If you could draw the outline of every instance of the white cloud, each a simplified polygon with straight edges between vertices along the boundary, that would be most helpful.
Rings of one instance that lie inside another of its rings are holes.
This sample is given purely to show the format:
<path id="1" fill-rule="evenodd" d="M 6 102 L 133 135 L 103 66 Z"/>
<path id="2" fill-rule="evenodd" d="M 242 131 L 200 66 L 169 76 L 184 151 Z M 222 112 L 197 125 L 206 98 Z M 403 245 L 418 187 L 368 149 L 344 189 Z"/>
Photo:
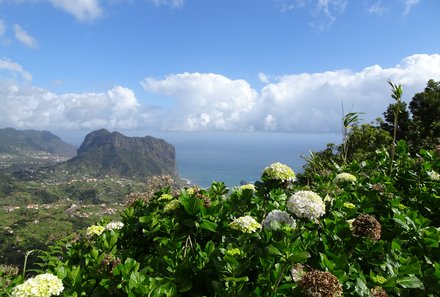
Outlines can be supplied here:
<path id="1" fill-rule="evenodd" d="M 364 120 L 368 122 L 380 117 L 392 101 L 387 79 L 404 84 L 404 100 L 410 101 L 415 93 L 423 91 L 429 79 L 440 80 L 440 55 L 413 55 L 402 60 L 398 65 L 388 68 L 383 68 L 377 65 L 367 67 L 358 72 L 340 70 L 317 73 L 307 73 L 287 75 L 277 78 L 275 82 L 267 83 L 258 93 L 244 80 L 233 80 L 218 74 L 185 73 L 167 76 L 162 80 L 147 78 L 141 83 L 147 91 L 170 96 L 176 99 L 176 106 L 168 111 L 168 117 L 164 117 L 163 128 L 174 130 L 205 130 L 209 129 L 249 131 L 256 130 L 271 130 L 301 132 L 339 132 L 342 115 L 341 104 L 345 105 L 345 112 L 354 111 L 365 112 Z"/>
<path id="2" fill-rule="evenodd" d="M 34 48 L 38 47 L 38 44 L 36 39 L 32 36 L 27 33 L 20 25 L 16 24 L 14 26 L 14 30 L 15 38 L 20 42 L 25 45 L 29 47 Z"/>
<path id="3" fill-rule="evenodd" d="M 178 8 L 183 7 L 184 4 L 184 0 L 148 0 L 157 6 L 166 5 L 170 6 L 173 8 Z"/>
<path id="4" fill-rule="evenodd" d="M 163 129 L 178 130 L 202 130 L 207 129 L 230 130 L 242 129 L 247 117 L 253 109 L 257 99 L 257 93 L 245 80 L 232 80 L 222 75 L 210 73 L 184 73 L 182 74 L 170 75 L 161 80 L 157 80 L 153 78 L 146 78 L 142 83 L 143 87 L 150 92 L 168 95 L 177 100 L 177 105 L 174 109 L 170 110 L 163 125 Z"/>
<path id="5" fill-rule="evenodd" d="M 59 8 L 72 15 L 79 21 L 85 21 L 92 20 L 102 15 L 103 10 L 98 0 L 50 0 L 54 6 Z"/>
<path id="6" fill-rule="evenodd" d="M 316 27 L 320 30 L 325 30 L 329 28 L 335 21 L 338 16 L 344 13 L 346 7 L 348 3 L 348 0 L 317 0 L 316 7 L 316 15 L 315 19 L 311 24 Z"/>
<path id="7" fill-rule="evenodd" d="M 24 79 L 28 81 L 32 80 L 32 75 L 27 71 L 20 65 L 14 62 L 4 59 L 0 59 L 0 70 L 5 70 L 9 72 L 14 74 L 18 73 Z"/>
<path id="8" fill-rule="evenodd" d="M 370 6 L 367 11 L 370 14 L 378 15 L 380 16 L 384 14 L 387 10 L 387 8 L 383 6 L 382 1 L 380 0 Z"/>
<path id="9" fill-rule="evenodd" d="M 270 82 L 269 78 L 265 73 L 261 72 L 258 75 L 259 80 L 263 83 L 268 83 Z"/>
<path id="10" fill-rule="evenodd" d="M 3 37 L 5 35 L 6 29 L 5 25 L 4 20 L 0 19 L 0 37 Z"/>
<path id="11" fill-rule="evenodd" d="M 420 1 L 421 0 L 403 0 L 405 7 L 405 11 L 404 9 L 403 15 L 408 15 L 410 12 L 413 6 L 417 5 Z"/>
<path id="12" fill-rule="evenodd" d="M 409 102 L 415 93 L 423 91 L 429 78 L 440 82 L 440 55 L 429 55 L 420 54 L 406 57 L 393 67 L 384 67 L 373 65 L 356 72 L 348 70 L 338 70 L 316 73 L 289 74 L 279 77 L 271 77 L 260 90 L 256 90 L 245 80 L 229 78 L 219 74 L 207 73 L 186 73 L 169 75 L 161 79 L 147 77 L 141 83 L 147 92 L 173 97 L 174 102 L 172 106 L 152 109 L 147 102 L 140 102 L 132 90 L 121 86 L 116 86 L 104 92 L 76 93 L 55 94 L 49 90 L 31 85 L 31 75 L 18 64 L 4 59 L 0 61 L 0 74 L 11 72 L 10 76 L 0 75 L 0 126 L 10 126 L 20 128 L 53 129 L 96 129 L 100 128 L 117 129 L 140 129 L 187 130 L 281 131 L 302 132 L 339 132 L 342 118 L 341 103 L 343 102 L 346 112 L 353 111 L 364 112 L 363 118 L 367 123 L 380 116 L 393 101 L 387 79 L 403 84 L 403 100 Z"/>
<path id="13" fill-rule="evenodd" d="M 52 129 L 96 129 L 104 127 L 111 129 L 133 129 L 151 126 L 153 122 L 152 113 L 149 108 L 140 105 L 133 91 L 121 86 L 116 86 L 106 92 L 98 93 L 69 93 L 58 95 L 48 90 L 32 86 L 29 81 L 20 82 L 15 79 L 1 77 L 0 82 L 0 126 L 10 126 L 19 128 Z M 23 76 L 30 76 L 20 65 L 0 59 L 0 69 L 19 73 Z"/>
<path id="14" fill-rule="evenodd" d="M 313 21 L 310 22 L 310 25 L 320 30 L 325 30 L 331 27 L 331 26 L 341 14 L 343 14 L 347 5 L 349 2 L 349 0 L 278 0 L 278 6 L 280 10 L 284 12 L 297 9 L 308 9 L 312 13 L 313 17 Z"/>

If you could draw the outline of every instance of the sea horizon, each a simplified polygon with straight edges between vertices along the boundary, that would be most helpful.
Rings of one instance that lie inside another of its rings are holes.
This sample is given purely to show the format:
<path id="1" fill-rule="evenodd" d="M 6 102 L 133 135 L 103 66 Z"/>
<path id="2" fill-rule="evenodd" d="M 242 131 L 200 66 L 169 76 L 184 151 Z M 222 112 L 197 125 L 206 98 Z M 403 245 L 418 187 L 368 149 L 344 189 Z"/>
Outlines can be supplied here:
<path id="1" fill-rule="evenodd" d="M 192 184 L 204 187 L 209 187 L 213 181 L 223 182 L 229 187 L 237 186 L 244 182 L 254 182 L 260 179 L 264 168 L 275 162 L 280 162 L 289 166 L 296 172 L 302 172 L 302 167 L 305 163 L 303 156 L 308 157 L 311 151 L 315 152 L 325 149 L 328 143 L 340 143 L 342 135 L 335 133 L 318 134 L 314 133 L 250 132 L 218 132 L 214 133 L 202 132 L 181 133 L 173 132 L 168 132 L 158 135 L 176 148 L 176 159 L 179 176 Z"/>

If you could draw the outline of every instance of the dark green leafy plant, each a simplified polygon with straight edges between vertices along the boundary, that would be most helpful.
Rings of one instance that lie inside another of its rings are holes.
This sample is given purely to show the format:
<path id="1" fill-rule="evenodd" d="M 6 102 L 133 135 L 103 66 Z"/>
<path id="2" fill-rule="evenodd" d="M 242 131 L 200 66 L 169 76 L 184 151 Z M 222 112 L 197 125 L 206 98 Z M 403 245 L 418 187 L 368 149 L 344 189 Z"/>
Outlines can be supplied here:
<path id="1" fill-rule="evenodd" d="M 119 222 L 104 220 L 41 254 L 41 267 L 36 273 L 52 273 L 62 280 L 64 287 L 63 296 L 297 296 L 313 294 L 313 290 L 332 292 L 333 296 L 386 296 L 437 296 L 440 289 L 440 235 L 439 224 L 440 156 L 434 151 L 422 150 L 418 156 L 412 158 L 404 141 L 398 141 L 396 145 L 393 173 L 389 176 L 389 166 L 393 162 L 387 150 L 377 151 L 373 158 L 330 168 L 327 176 L 317 176 L 306 188 L 293 182 L 294 174 L 283 164 L 272 164 L 263 173 L 263 181 L 228 190 L 223 183 L 214 183 L 207 190 L 196 187 L 173 192 L 167 186 L 148 199 L 133 200 L 123 213 Z M 11 279 L 5 292 L 11 292 L 13 286 L 24 281 L 21 277 Z M 299 264 L 304 269 L 304 273 L 293 273 Z M 328 287 L 316 286 L 320 281 L 328 283 Z"/>

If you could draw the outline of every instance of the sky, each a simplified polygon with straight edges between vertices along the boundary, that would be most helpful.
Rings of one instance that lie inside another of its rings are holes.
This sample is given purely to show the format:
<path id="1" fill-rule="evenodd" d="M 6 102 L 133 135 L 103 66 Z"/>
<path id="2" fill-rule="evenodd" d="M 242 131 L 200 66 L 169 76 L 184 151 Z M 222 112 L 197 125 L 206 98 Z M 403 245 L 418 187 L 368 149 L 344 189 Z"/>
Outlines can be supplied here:
<path id="1" fill-rule="evenodd" d="M 438 37 L 440 1 L 436 0 L 40 0 L 0 0 L 0 128 L 35 129 L 79 134 L 102 128 L 121 131 L 225 131 L 253 132 L 332 133 L 340 131 L 342 114 L 349 112 L 363 112 L 362 119 L 367 123 L 381 116 L 392 101 L 388 79 L 403 85 L 403 100 L 409 102 L 415 94 L 422 91 L 429 79 L 440 80 L 440 41 Z"/>

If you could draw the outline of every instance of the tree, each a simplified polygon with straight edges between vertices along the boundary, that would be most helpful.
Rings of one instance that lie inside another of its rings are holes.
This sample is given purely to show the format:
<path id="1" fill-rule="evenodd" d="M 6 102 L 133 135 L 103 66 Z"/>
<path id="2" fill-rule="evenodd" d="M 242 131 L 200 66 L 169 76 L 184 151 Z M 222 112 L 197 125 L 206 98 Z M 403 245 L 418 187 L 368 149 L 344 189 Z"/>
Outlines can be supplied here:
<path id="1" fill-rule="evenodd" d="M 409 105 L 409 107 L 413 117 L 413 125 L 411 129 L 413 132 L 412 138 L 413 145 L 419 148 L 432 148 L 436 145 L 440 144 L 440 82 L 436 82 L 432 79 L 427 82 L 427 85 L 424 91 L 415 95 Z"/>
<path id="2" fill-rule="evenodd" d="M 359 160 L 363 160 L 371 157 L 375 154 L 376 150 L 385 147 L 389 147 L 392 140 L 390 133 L 384 130 L 377 126 L 370 124 L 363 124 L 359 126 L 354 126 L 350 132 L 347 144 L 348 150 L 347 161 Z"/>
<path id="3" fill-rule="evenodd" d="M 389 105 L 387 109 L 383 114 L 385 122 L 381 124 L 381 128 L 387 131 L 392 135 L 394 128 L 394 113 L 398 104 L 399 116 L 397 122 L 397 129 L 396 140 L 402 140 L 409 141 L 410 137 L 410 129 L 411 123 L 410 114 L 406 102 L 401 101 L 400 103 L 393 103 Z"/>

